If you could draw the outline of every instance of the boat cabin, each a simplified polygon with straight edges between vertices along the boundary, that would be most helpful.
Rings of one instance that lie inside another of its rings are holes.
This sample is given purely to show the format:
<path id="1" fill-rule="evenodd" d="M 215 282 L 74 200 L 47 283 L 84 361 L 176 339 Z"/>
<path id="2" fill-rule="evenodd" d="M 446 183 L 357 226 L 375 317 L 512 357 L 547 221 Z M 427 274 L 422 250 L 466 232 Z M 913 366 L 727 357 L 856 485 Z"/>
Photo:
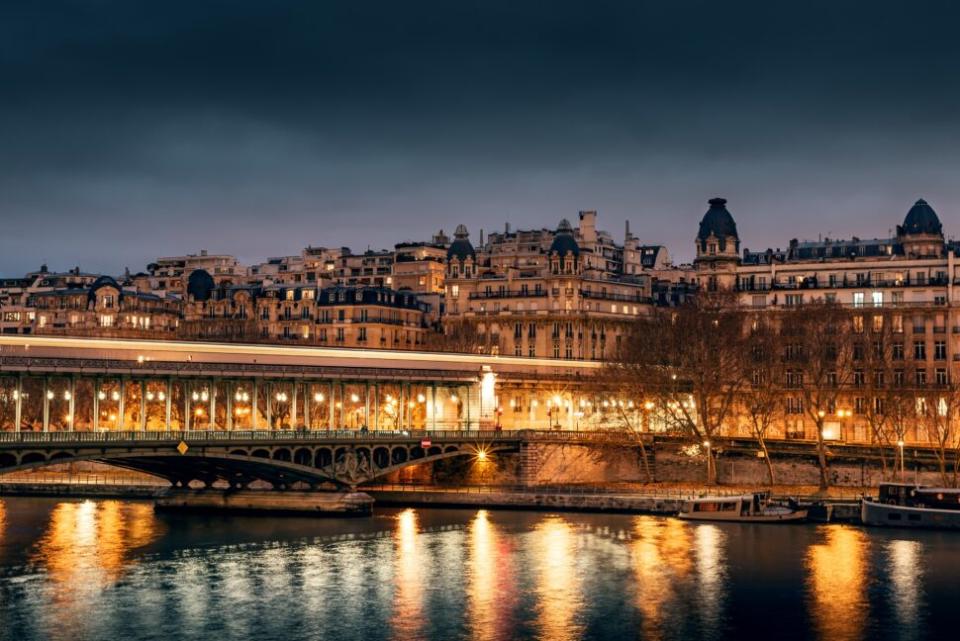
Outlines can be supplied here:
<path id="1" fill-rule="evenodd" d="M 879 493 L 878 502 L 890 505 L 909 507 L 960 510 L 960 489 L 950 488 L 935 488 L 919 486 L 914 484 L 898 483 L 882 483 L 879 487 Z"/>

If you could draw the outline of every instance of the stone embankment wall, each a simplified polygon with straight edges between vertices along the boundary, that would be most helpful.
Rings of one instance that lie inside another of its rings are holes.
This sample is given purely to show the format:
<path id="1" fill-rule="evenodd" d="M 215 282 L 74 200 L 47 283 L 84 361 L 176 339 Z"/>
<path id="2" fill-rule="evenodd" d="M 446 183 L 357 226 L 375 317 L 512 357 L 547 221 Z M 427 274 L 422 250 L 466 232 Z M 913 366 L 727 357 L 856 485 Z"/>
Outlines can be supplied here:
<path id="1" fill-rule="evenodd" d="M 703 483 L 706 479 L 706 461 L 703 453 L 690 453 L 678 445 L 658 443 L 655 452 L 648 449 L 646 463 L 638 447 L 607 445 L 590 446 L 555 443 L 537 443 L 520 454 L 499 455 L 486 462 L 464 459 L 454 459 L 438 463 L 434 468 L 409 470 L 406 480 L 441 485 L 540 485 L 642 483 Z M 849 458 L 829 460 L 830 483 L 839 487 L 875 487 L 879 481 L 899 479 L 895 460 L 888 458 L 886 473 L 879 459 L 871 457 Z M 724 452 L 717 457 L 718 482 L 731 485 L 764 485 L 768 483 L 767 468 L 763 459 L 751 454 Z M 771 453 L 776 483 L 780 485 L 818 485 L 819 469 L 813 448 L 807 455 Z M 942 485 L 942 480 L 938 472 L 928 466 L 921 470 L 907 458 L 905 481 L 929 485 Z"/>
<path id="2" fill-rule="evenodd" d="M 873 458 L 853 458 L 831 459 L 827 460 L 830 484 L 839 487 L 875 487 L 881 481 L 900 480 L 896 461 L 888 459 L 885 473 L 881 460 Z M 679 448 L 661 446 L 656 453 L 656 481 L 669 483 L 704 482 L 706 478 L 706 461 L 703 455 L 689 456 Z M 717 458 L 717 474 L 719 483 L 735 485 L 762 485 L 769 482 L 767 466 L 763 459 L 755 456 L 722 453 Z M 784 454 L 771 453 L 776 485 L 817 485 L 819 481 L 819 468 L 815 452 L 808 455 Z M 919 470 L 908 461 L 903 480 L 928 485 L 941 485 L 942 480 L 938 472 L 929 469 Z"/>

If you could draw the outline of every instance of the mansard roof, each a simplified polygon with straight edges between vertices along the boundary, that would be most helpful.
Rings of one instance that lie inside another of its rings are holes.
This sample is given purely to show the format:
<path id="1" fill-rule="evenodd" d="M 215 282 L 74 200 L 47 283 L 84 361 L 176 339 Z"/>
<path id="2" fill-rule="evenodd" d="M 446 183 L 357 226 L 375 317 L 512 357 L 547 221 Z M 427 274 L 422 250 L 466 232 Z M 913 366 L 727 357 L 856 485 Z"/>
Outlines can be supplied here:
<path id="1" fill-rule="evenodd" d="M 722 198 L 713 198 L 708 201 L 709 205 L 709 209 L 704 215 L 700 223 L 697 239 L 702 241 L 707 239 L 712 235 L 720 239 L 731 236 L 739 240 L 736 224 L 732 216 L 726 208 L 726 199 Z"/>
<path id="2" fill-rule="evenodd" d="M 924 199 L 918 199 L 908 212 L 906 216 L 903 224 L 897 231 L 902 235 L 925 234 L 936 235 L 942 235 L 942 225 L 939 218 L 931 206 Z"/>
<path id="3" fill-rule="evenodd" d="M 475 251 L 469 239 L 469 234 L 464 224 L 459 224 L 454 232 L 455 239 L 448 249 L 447 254 L 448 259 L 452 258 L 456 258 L 460 260 L 466 260 L 467 257 L 476 257 Z"/>
<path id="4" fill-rule="evenodd" d="M 560 221 L 550 248 L 550 253 L 556 253 L 562 257 L 570 253 L 578 257 L 580 253 L 580 248 L 574 236 L 573 228 L 567 218 Z"/>

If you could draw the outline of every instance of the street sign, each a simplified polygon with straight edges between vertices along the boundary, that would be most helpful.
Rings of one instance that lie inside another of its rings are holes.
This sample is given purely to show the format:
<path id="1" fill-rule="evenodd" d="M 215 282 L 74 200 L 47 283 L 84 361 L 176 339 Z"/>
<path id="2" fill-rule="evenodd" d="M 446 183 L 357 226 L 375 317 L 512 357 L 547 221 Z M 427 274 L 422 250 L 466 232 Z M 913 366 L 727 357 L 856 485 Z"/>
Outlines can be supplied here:
<path id="1" fill-rule="evenodd" d="M 188 450 L 188 446 L 184 441 L 180 441 L 176 449 L 182 455 L 184 455 L 187 451 Z"/>
<path id="2" fill-rule="evenodd" d="M 431 439 L 427 438 L 423 438 L 420 443 L 421 448 L 429 448 L 432 444 L 432 443 Z"/>

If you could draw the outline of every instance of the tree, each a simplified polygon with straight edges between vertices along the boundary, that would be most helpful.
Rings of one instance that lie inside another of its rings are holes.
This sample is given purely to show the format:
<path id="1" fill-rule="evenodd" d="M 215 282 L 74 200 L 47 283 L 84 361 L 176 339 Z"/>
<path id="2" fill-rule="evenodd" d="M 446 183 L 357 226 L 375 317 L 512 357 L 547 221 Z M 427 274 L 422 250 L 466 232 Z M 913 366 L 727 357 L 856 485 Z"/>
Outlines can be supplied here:
<path id="1" fill-rule="evenodd" d="M 781 315 L 781 332 L 784 343 L 784 364 L 787 371 L 787 387 L 796 390 L 802 402 L 804 412 L 815 426 L 820 490 L 829 488 L 829 480 L 825 428 L 828 418 L 837 412 L 842 392 L 850 382 L 854 335 L 862 331 L 862 317 L 853 316 L 835 303 L 817 300 L 785 310 Z"/>
<path id="2" fill-rule="evenodd" d="M 957 439 L 954 426 L 960 412 L 960 386 L 948 383 L 944 385 L 936 385 L 926 393 L 918 390 L 917 395 L 916 408 L 918 424 L 934 447 L 942 483 L 946 485 L 950 483 L 947 474 L 947 463 L 948 451 L 955 448 Z M 956 483 L 956 473 L 952 482 Z"/>
<path id="3" fill-rule="evenodd" d="M 426 351 L 457 353 L 485 354 L 498 353 L 500 345 L 491 345 L 488 334 L 481 331 L 478 324 L 471 320 L 464 320 L 448 324 L 443 331 L 430 332 L 425 337 L 423 348 Z"/>
<path id="4" fill-rule="evenodd" d="M 903 438 L 903 413 L 908 403 L 912 402 L 912 394 L 905 395 L 902 365 L 903 343 L 894 315 L 877 310 L 871 315 L 860 341 L 854 343 L 854 384 L 863 395 L 862 409 L 869 428 L 872 443 L 878 445 L 884 475 L 889 474 L 885 448 L 893 445 Z"/>
<path id="5" fill-rule="evenodd" d="M 745 375 L 749 377 L 742 396 L 744 412 L 748 419 L 752 434 L 756 438 L 766 464 L 769 484 L 775 484 L 775 475 L 766 440 L 770 430 L 777 418 L 781 416 L 783 393 L 782 385 L 783 375 L 783 366 L 779 346 L 779 335 L 769 315 L 755 316 L 750 322 L 749 349 L 742 352 L 745 361 L 742 367 Z"/>
<path id="6" fill-rule="evenodd" d="M 676 308 L 656 308 L 648 317 L 638 320 L 625 341 L 618 360 L 609 366 L 615 379 L 632 381 L 634 398 L 649 400 L 666 423 L 666 427 L 686 436 L 707 449 L 707 483 L 716 483 L 716 468 L 711 440 L 720 435 L 724 426 L 735 416 L 737 402 L 744 385 L 742 353 L 746 346 L 744 327 L 745 316 L 732 295 L 725 292 L 701 294 L 696 298 Z"/>

